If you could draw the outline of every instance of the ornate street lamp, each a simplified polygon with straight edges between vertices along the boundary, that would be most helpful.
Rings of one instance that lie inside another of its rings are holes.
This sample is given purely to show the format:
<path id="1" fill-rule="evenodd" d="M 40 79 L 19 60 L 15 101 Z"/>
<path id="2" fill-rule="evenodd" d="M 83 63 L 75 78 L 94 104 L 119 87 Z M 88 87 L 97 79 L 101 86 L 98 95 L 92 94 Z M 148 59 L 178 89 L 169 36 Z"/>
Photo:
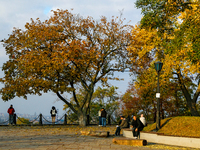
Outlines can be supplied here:
<path id="1" fill-rule="evenodd" d="M 162 68 L 163 64 L 163 63 L 159 61 L 155 63 L 154 62 L 155 68 L 158 74 L 157 85 L 157 91 L 156 95 L 157 101 L 157 107 L 156 122 L 156 130 L 159 130 L 160 128 L 160 94 L 159 79 L 159 74 Z"/>

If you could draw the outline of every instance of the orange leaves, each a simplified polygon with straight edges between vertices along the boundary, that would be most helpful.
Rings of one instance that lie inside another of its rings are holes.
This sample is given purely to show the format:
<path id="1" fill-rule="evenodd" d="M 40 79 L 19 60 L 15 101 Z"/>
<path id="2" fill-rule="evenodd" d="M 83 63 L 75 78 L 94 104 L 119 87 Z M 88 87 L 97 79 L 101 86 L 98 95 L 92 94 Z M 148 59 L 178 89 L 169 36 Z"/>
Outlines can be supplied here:
<path id="1" fill-rule="evenodd" d="M 128 61 L 127 53 L 126 49 L 131 37 L 130 31 L 131 26 L 127 25 L 123 25 L 123 21 L 116 17 L 110 21 L 103 16 L 100 21 L 96 21 L 91 17 L 84 18 L 78 15 L 72 13 L 67 10 L 62 10 L 58 9 L 52 13 L 54 13 L 48 20 L 42 21 L 38 18 L 35 20 L 31 19 L 31 22 L 25 24 L 25 32 L 20 29 L 15 29 L 8 39 L 4 41 L 5 48 L 10 59 L 5 65 L 3 69 L 5 71 L 6 75 L 3 81 L 6 85 L 4 92 L 9 95 L 7 91 L 12 90 L 14 94 L 6 98 L 11 99 L 15 96 L 25 96 L 28 94 L 41 94 L 41 92 L 47 92 L 51 90 L 55 92 L 67 92 L 75 88 L 69 86 L 82 85 L 85 91 L 92 91 L 92 90 L 97 82 L 102 81 L 106 83 L 108 79 L 107 75 L 116 70 L 123 69 Z M 24 85 L 24 89 L 20 89 L 18 85 Z"/>

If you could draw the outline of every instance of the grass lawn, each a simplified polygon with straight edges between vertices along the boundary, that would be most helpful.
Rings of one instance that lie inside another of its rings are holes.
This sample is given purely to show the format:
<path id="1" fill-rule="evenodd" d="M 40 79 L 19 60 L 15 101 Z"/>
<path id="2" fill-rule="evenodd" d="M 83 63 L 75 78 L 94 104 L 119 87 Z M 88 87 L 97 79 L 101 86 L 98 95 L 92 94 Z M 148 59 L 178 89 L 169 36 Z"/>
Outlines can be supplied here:
<path id="1" fill-rule="evenodd" d="M 161 126 L 162 128 L 157 132 L 164 133 L 166 135 L 170 135 L 188 137 L 200 137 L 200 132 L 199 128 L 200 124 L 200 117 L 182 116 L 178 117 L 167 118 L 162 120 L 161 121 Z M 155 129 L 156 129 L 156 123 L 152 124 L 151 124 L 144 128 L 143 131 L 151 131 Z"/>

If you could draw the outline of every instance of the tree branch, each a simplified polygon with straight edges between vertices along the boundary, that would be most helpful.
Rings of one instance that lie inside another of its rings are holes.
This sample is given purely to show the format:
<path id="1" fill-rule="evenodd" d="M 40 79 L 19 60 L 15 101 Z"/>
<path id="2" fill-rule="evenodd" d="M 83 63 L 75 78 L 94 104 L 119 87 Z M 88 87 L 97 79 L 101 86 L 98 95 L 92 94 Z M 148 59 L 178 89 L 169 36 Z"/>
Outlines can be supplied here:
<path id="1" fill-rule="evenodd" d="M 76 96 L 75 90 L 73 90 L 73 96 L 78 108 L 80 107 L 79 103 Z M 74 87 L 73 82 L 70 82 L 71 87 L 74 89 Z"/>
<path id="2" fill-rule="evenodd" d="M 59 92 L 56 92 L 57 96 L 66 104 L 68 105 L 73 112 L 77 114 L 77 110 L 75 110 L 75 109 L 71 103 L 70 103 L 65 99 L 61 96 Z"/>

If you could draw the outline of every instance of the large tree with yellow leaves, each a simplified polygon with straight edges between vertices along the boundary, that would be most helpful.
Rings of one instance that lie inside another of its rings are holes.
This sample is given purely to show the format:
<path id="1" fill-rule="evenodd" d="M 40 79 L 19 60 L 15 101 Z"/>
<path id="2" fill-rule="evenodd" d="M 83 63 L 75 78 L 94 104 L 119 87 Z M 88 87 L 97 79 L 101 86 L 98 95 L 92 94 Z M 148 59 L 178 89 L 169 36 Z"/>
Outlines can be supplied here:
<path id="1" fill-rule="evenodd" d="M 28 94 L 36 94 L 40 95 L 47 92 L 52 91 L 75 113 L 79 115 L 79 125 L 86 125 L 86 113 L 91 103 L 91 99 L 93 94 L 95 85 L 100 82 L 106 84 L 114 71 L 119 71 L 124 69 L 128 66 L 126 64 L 128 60 L 126 48 L 130 40 L 131 36 L 130 32 L 131 26 L 123 24 L 123 20 L 117 17 L 113 17 L 109 22 L 105 17 L 101 17 L 99 21 L 96 21 L 91 17 L 84 18 L 78 15 L 70 13 L 68 10 L 58 10 L 53 12 L 53 15 L 47 20 L 43 22 L 38 19 L 35 20 L 31 19 L 31 22 L 25 24 L 25 30 L 15 28 L 9 38 L 3 40 L 3 42 L 6 52 L 9 57 L 8 61 L 4 63 L 2 69 L 6 75 L 0 80 L 6 86 L 1 89 L 2 99 L 6 101 L 12 99 L 17 96 L 26 98 Z M 82 87 L 86 93 L 84 100 L 80 103 L 77 98 L 76 87 Z M 68 92 L 72 94 L 76 105 L 76 110 L 70 100 L 63 97 L 62 95 L 64 92 Z"/>
<path id="2" fill-rule="evenodd" d="M 200 25 L 199 27 L 200 21 L 200 5 L 199 1 L 194 0 L 190 1 L 186 1 L 182 0 L 178 1 L 174 0 L 152 0 L 148 1 L 142 0 L 137 0 L 136 5 L 138 8 L 142 8 L 142 12 L 144 16 L 141 21 L 141 25 L 140 27 L 144 29 L 138 29 L 137 33 L 147 32 L 147 35 L 153 35 L 143 40 L 146 44 L 141 46 L 140 49 L 139 57 L 144 57 L 146 53 L 155 54 L 155 59 L 162 61 L 164 63 L 161 77 L 164 81 L 171 80 L 176 80 L 179 85 L 184 96 L 187 102 L 187 105 L 192 115 L 197 116 L 199 115 L 196 106 L 200 93 L 200 66 L 199 62 L 200 56 L 200 47 L 199 43 L 200 37 Z M 135 45 L 131 47 L 131 51 L 136 51 Z"/>

